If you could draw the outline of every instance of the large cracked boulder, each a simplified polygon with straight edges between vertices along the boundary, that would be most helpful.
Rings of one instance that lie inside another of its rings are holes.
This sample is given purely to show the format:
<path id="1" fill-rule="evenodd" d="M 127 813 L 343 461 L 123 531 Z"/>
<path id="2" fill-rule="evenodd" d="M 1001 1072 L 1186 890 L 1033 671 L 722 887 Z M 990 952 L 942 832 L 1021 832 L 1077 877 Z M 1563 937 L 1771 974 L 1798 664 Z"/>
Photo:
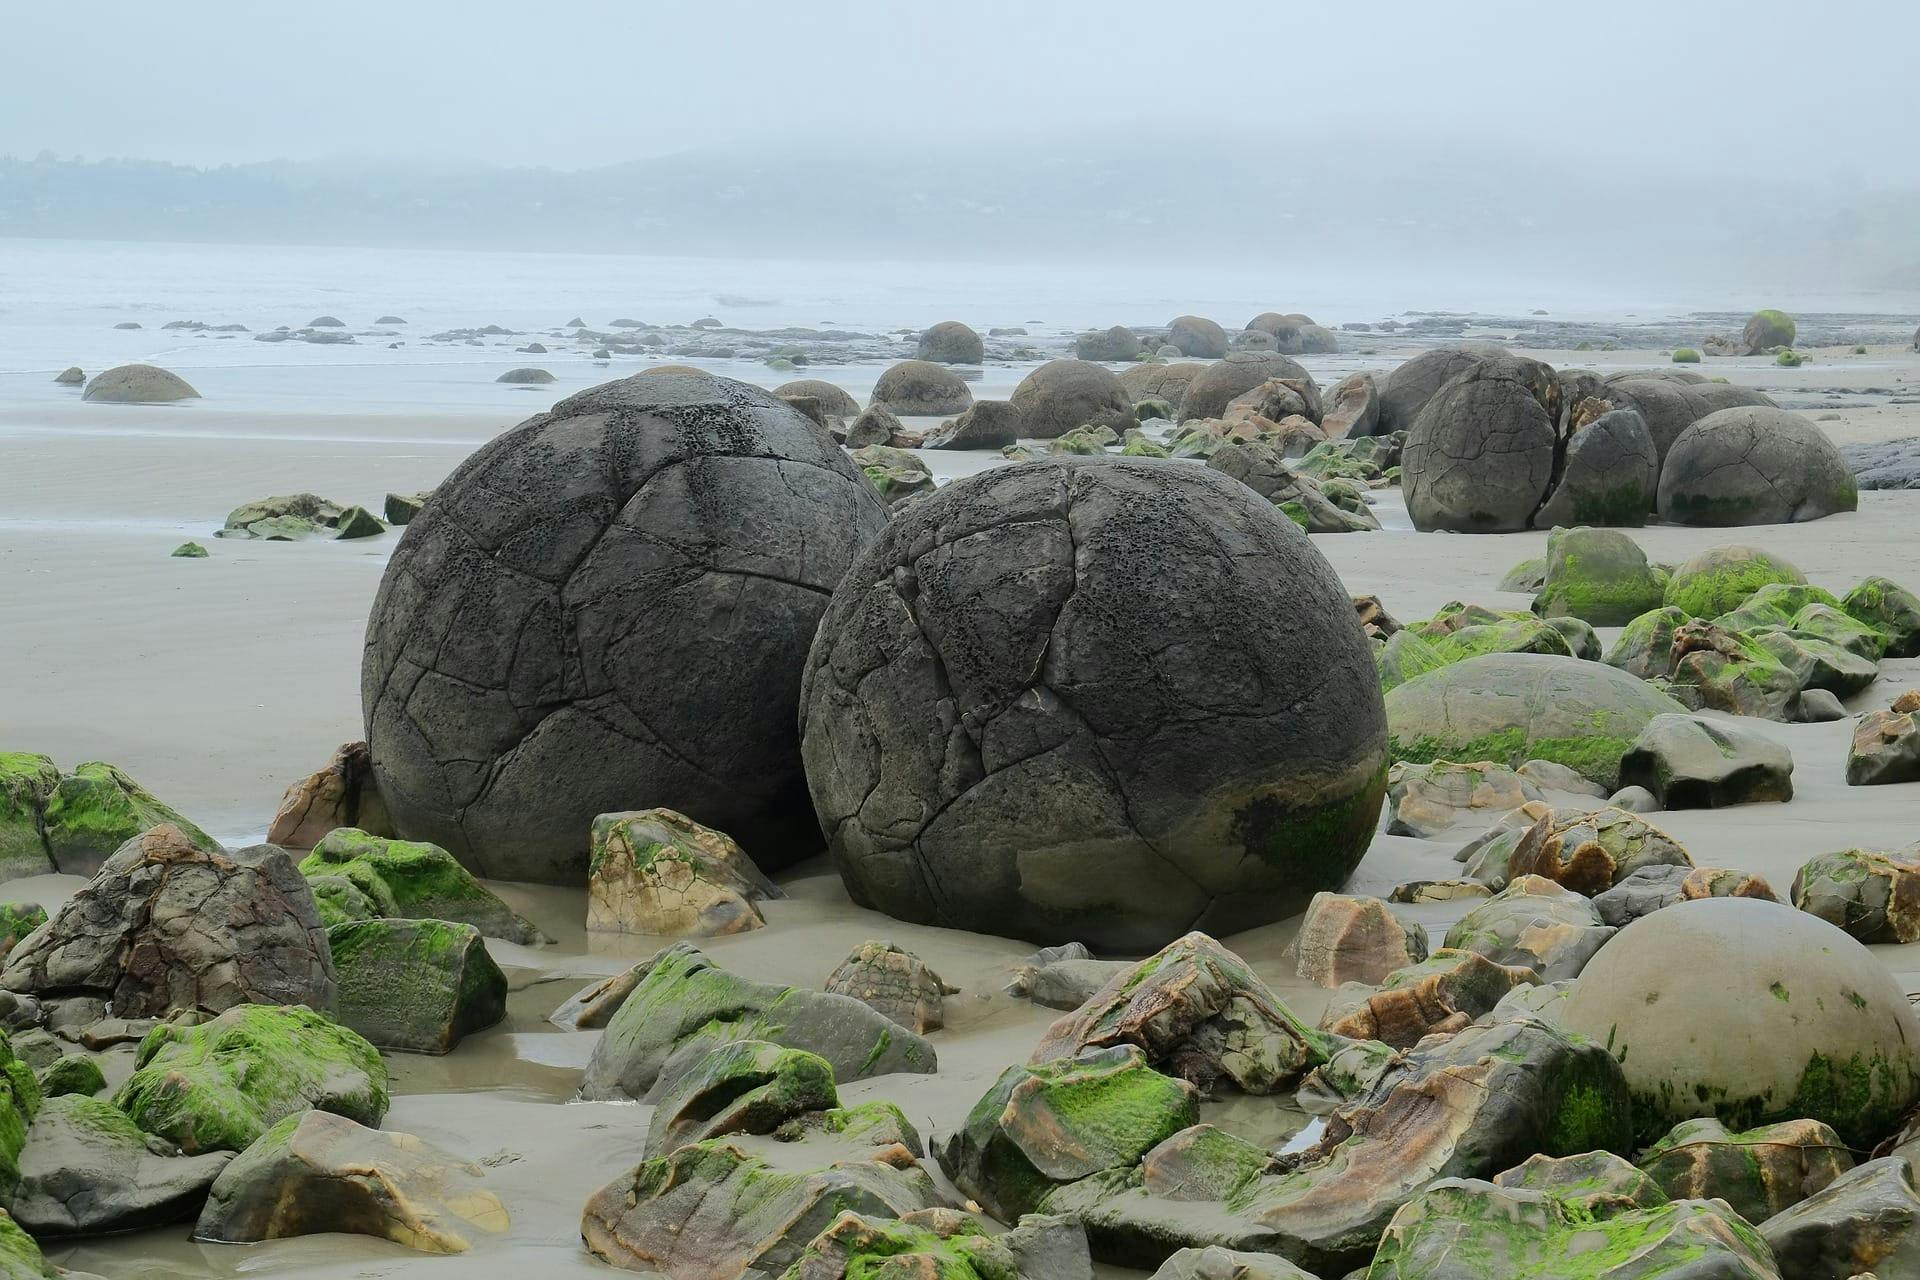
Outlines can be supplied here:
<path id="1" fill-rule="evenodd" d="M 216 1014 L 243 1004 L 304 1004 L 330 1009 L 336 996 L 331 956 L 310 889 L 285 851 L 264 845 L 232 852 L 210 852 L 171 826 L 159 826 L 129 841 L 41 928 L 14 948 L 0 973 L 0 988 L 50 1001 L 85 997 L 109 1002 L 119 1018 L 162 1017 L 188 1010 Z"/>
<path id="2" fill-rule="evenodd" d="M 1533 360 L 1512 357 L 1475 362 L 1428 399 L 1411 426 L 1402 454 L 1403 486 L 1408 509 L 1416 529 L 1467 532 L 1509 532 L 1527 529 L 1545 501 L 1560 466 L 1559 387 L 1550 368 Z"/>
<path id="3" fill-rule="evenodd" d="M 1116 377 L 1135 405 L 1148 400 L 1162 401 L 1177 410 L 1188 386 L 1207 366 L 1193 361 L 1136 364 L 1120 372 Z"/>
<path id="4" fill-rule="evenodd" d="M 1236 351 L 1208 365 L 1190 381 L 1177 408 L 1179 421 L 1225 417 L 1228 404 L 1272 379 L 1298 379 L 1311 388 L 1317 385 L 1304 367 L 1288 357 L 1274 353 Z"/>
<path id="5" fill-rule="evenodd" d="M 1661 517 L 1671 523 L 1720 527 L 1803 522 L 1858 508 L 1857 487 L 1849 466 L 1825 432 L 1801 415 L 1764 406 L 1723 409 L 1700 419 L 1682 433 L 1665 458 L 1657 497 Z"/>
<path id="6" fill-rule="evenodd" d="M 818 848 L 793 726 L 801 667 L 828 595 L 856 553 L 888 523 L 883 505 L 840 448 L 788 404 L 747 385 L 706 375 L 650 375 L 621 380 L 577 394 L 480 448 L 440 488 L 396 548 L 370 617 L 361 688 L 376 776 L 399 833 L 445 847 L 482 876 L 583 884 L 592 819 L 600 813 L 664 806 L 730 833 L 765 866 L 776 867 Z"/>
<path id="7" fill-rule="evenodd" d="M 980 335 L 969 326 L 960 321 L 941 321 L 922 332 L 918 341 L 916 354 L 919 360 L 934 363 L 946 364 L 979 365 L 984 358 L 984 347 Z"/>
<path id="8" fill-rule="evenodd" d="M 1710 1115 L 1739 1128 L 1804 1117 L 1828 1124 L 1851 1146 L 1866 1149 L 1888 1134 L 1920 1094 L 1920 1023 L 1889 971 L 1865 948 L 1832 925 L 1783 904 L 1745 897 L 1715 897 L 1668 906 L 1631 923 L 1591 960 L 1563 1007 L 1566 1028 L 1607 1046 L 1621 1064 L 1634 1095 L 1634 1112 L 1644 1137 L 1656 1137 L 1675 1122 Z"/>
<path id="9" fill-rule="evenodd" d="M 1538 528 L 1577 524 L 1634 527 L 1644 525 L 1657 500 L 1659 455 L 1644 420 L 1636 410 L 1614 409 L 1573 430 L 1567 440 L 1560 478 L 1532 522 Z"/>
<path id="10" fill-rule="evenodd" d="M 1625 371 L 1607 377 L 1595 393 L 1617 409 L 1631 409 L 1640 413 L 1660 460 L 1664 461 L 1678 437 L 1695 422 L 1716 411 L 1741 406 L 1774 407 L 1774 401 L 1761 391 L 1733 384 L 1708 382 L 1670 372 Z"/>
<path id="11" fill-rule="evenodd" d="M 1053 360 L 1027 373 L 1009 398 L 1018 416 L 1021 436 L 1036 439 L 1054 439 L 1083 426 L 1106 427 L 1117 433 L 1134 424 L 1133 402 L 1112 371 L 1088 360 Z"/>
<path id="12" fill-rule="evenodd" d="M 905 511 L 839 585 L 809 660 L 802 712 L 802 743 L 821 827 L 854 900 L 905 920 L 1049 941 L 1074 936 L 1102 949 L 1152 949 L 1194 927 L 1225 933 L 1285 916 L 1344 880 L 1370 841 L 1385 785 L 1384 727 L 1370 651 L 1343 587 L 1303 534 L 1250 489 L 1202 468 L 1123 460 L 1054 459 L 960 479 Z"/>
<path id="13" fill-rule="evenodd" d="M 1378 413 L 1372 434 L 1385 435 L 1397 431 L 1410 431 L 1426 403 L 1453 378 L 1485 361 L 1489 356 L 1483 351 L 1447 347 L 1432 349 L 1404 362 L 1388 373 L 1380 384 Z"/>

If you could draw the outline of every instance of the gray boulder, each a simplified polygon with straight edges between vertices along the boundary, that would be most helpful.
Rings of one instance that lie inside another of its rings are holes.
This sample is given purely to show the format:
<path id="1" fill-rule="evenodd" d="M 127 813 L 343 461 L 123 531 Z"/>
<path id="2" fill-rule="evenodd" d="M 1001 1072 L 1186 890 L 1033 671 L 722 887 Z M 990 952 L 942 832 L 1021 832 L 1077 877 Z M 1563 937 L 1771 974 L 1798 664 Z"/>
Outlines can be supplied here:
<path id="1" fill-rule="evenodd" d="M 946 364 L 979 365 L 984 357 L 984 347 L 980 335 L 966 324 L 956 321 L 942 321 L 930 327 L 920 335 L 916 352 L 918 359 L 928 362 Z"/>
<path id="2" fill-rule="evenodd" d="M 1192 315 L 1181 315 L 1168 324 L 1167 342 L 1178 349 L 1183 356 L 1199 359 L 1219 359 L 1228 353 L 1228 338 L 1222 327 L 1212 320 Z"/>
<path id="3" fill-rule="evenodd" d="M 1458 375 L 1474 367 L 1488 357 L 1485 353 L 1454 347 L 1445 347 L 1427 351 L 1399 365 L 1387 375 L 1380 388 L 1378 417 L 1374 434 L 1389 434 L 1395 431 L 1410 431 L 1426 403 L 1445 385 Z"/>
<path id="4" fill-rule="evenodd" d="M 196 1217 L 212 1183 L 234 1156 L 225 1150 L 185 1157 L 167 1140 L 143 1133 L 119 1108 L 104 1100 L 71 1094 L 47 1098 L 34 1118 L 19 1159 L 20 1182 L 6 1208 L 18 1224 L 37 1237 L 95 1235 L 155 1228 Z"/>
<path id="5" fill-rule="evenodd" d="M 164 403 L 199 397 L 199 393 L 181 377 L 167 370 L 144 364 L 130 364 L 112 368 L 94 376 L 83 391 L 83 399 L 88 401 L 122 403 Z"/>
<path id="6" fill-rule="evenodd" d="M 1052 360 L 1029 373 L 1018 385 L 1009 400 L 1019 417 L 1020 436 L 1038 439 L 1054 439 L 1083 426 L 1105 427 L 1119 434 L 1134 423 L 1131 398 L 1111 371 L 1086 360 Z"/>
<path id="7" fill-rule="evenodd" d="M 884 407 L 901 416 L 950 416 L 962 413 L 973 403 L 972 394 L 965 381 L 945 366 L 925 360 L 914 359 L 896 363 L 883 372 L 877 381 L 869 401 L 870 405 Z"/>
<path id="8" fill-rule="evenodd" d="M 1741 724 L 1686 714 L 1663 714 L 1650 720 L 1620 762 L 1621 786 L 1642 786 L 1654 795 L 1663 809 L 1716 808 L 1755 802 L 1784 802 L 1791 799 L 1793 762 L 1787 747 Z"/>
<path id="9" fill-rule="evenodd" d="M 1639 411 L 1616 408 L 1574 431 L 1566 445 L 1560 479 L 1532 520 L 1535 528 L 1571 525 L 1642 526 L 1656 504 L 1660 457 Z"/>
<path id="10" fill-rule="evenodd" d="M 1550 368 L 1536 361 L 1512 358 L 1477 361 L 1429 398 L 1411 427 L 1402 455 L 1403 487 L 1408 510 L 1416 529 L 1482 533 L 1519 531 L 1528 528 L 1547 497 L 1560 463 L 1559 386 Z"/>
<path id="11" fill-rule="evenodd" d="M 995 450 L 1014 444 L 1018 439 L 1021 421 L 1020 412 L 1010 401 L 984 400 L 975 402 L 967 411 L 926 441 L 925 447 L 931 449 L 970 450 Z"/>
<path id="12" fill-rule="evenodd" d="M 1820 428 L 1800 415 L 1763 406 L 1725 409 L 1702 417 L 1679 436 L 1665 460 L 1657 493 L 1660 516 L 1671 523 L 1719 527 L 1800 522 L 1857 509 L 1858 499 L 1855 481 L 1839 451 Z"/>
<path id="13" fill-rule="evenodd" d="M 1310 374 L 1295 361 L 1280 354 L 1237 351 L 1207 366 L 1190 381 L 1178 407 L 1179 420 L 1223 417 L 1232 401 L 1271 379 L 1299 379 L 1309 387 L 1316 386 Z"/>
<path id="14" fill-rule="evenodd" d="M 785 383 L 773 389 L 773 394 L 779 398 L 807 397 L 818 401 L 823 411 L 831 417 L 851 419 L 860 414 L 860 405 L 852 395 L 836 384 L 820 379 L 800 379 Z"/>
<path id="15" fill-rule="evenodd" d="M 1081 360 L 1113 363 L 1137 360 L 1143 349 L 1140 340 L 1131 330 L 1117 324 L 1104 331 L 1091 331 L 1076 338 L 1074 349 L 1076 358 Z"/>

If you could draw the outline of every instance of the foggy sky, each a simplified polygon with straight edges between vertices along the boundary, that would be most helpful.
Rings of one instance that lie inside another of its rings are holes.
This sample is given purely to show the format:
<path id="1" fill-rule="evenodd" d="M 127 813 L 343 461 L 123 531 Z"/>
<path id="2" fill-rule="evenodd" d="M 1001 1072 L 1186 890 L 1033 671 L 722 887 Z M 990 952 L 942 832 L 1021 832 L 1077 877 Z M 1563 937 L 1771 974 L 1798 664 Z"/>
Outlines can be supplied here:
<path id="1" fill-rule="evenodd" d="M 1532 150 L 1659 162 L 1703 178 L 1758 169 L 1862 190 L 1920 182 L 1910 61 L 1920 37 L 1920 3 L 1872 0 L 1829 6 L 1761 0 L 1733 4 L 1401 2 L 1296 4 L 1113 0 L 1090 3 L 825 0 L 818 4 L 349 0 L 298 6 L 216 0 L 161 6 L 146 0 L 64 0 L 9 9 L 7 74 L 0 78 L 0 154 L 144 158 L 202 165 L 268 160 L 383 157 L 583 168 L 713 146 L 991 142 L 1069 146 L 1079 136 L 1246 134 L 1261 139 L 1247 162 L 1286 164 L 1292 144 L 1311 154 L 1367 138 L 1483 140 L 1509 165 Z"/>

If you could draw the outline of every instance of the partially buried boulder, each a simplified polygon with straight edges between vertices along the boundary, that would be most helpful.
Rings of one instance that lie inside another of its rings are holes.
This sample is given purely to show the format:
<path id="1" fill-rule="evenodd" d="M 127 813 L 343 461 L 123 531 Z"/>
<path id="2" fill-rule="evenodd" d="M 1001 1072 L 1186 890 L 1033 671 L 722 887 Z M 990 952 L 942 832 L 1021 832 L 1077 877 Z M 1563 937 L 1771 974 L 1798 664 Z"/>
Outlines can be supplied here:
<path id="1" fill-rule="evenodd" d="M 718 968 L 690 944 L 680 943 L 660 953 L 610 1020 L 586 1068 L 580 1094 L 587 1099 L 650 1099 L 671 1059 L 679 1055 L 701 1055 L 722 1044 L 743 1040 L 762 1040 L 811 1052 L 829 1061 L 840 1083 L 901 1071 L 927 1073 L 935 1070 L 935 1052 L 927 1042 L 859 1001 L 845 996 L 751 981 Z"/>
<path id="2" fill-rule="evenodd" d="M 1620 786 L 1644 786 L 1665 809 L 1714 808 L 1756 802 L 1785 802 L 1792 798 L 1793 761 L 1787 748 L 1773 739 L 1737 723 L 1670 712 L 1650 720 L 1620 762 Z"/>
<path id="3" fill-rule="evenodd" d="M 1384 735 L 1369 650 L 1344 589 L 1302 533 L 1251 490 L 1206 469 L 1120 459 L 1053 459 L 962 478 L 908 507 L 838 586 L 811 655 L 803 693 L 802 738 L 818 819 L 855 901 L 910 921 L 1017 936 L 1077 936 L 1098 947 L 1154 948 L 1196 925 L 1227 932 L 1283 916 L 1344 879 L 1371 837 L 1385 781 Z"/>
<path id="4" fill-rule="evenodd" d="M 220 848 L 214 839 L 114 765 L 88 761 L 61 778 L 46 801 L 43 818 L 47 846 L 56 869 L 65 874 L 93 876 L 106 860 L 133 838 L 162 824 L 173 828 L 194 845 L 210 851 Z"/>
<path id="5" fill-rule="evenodd" d="M 94 376 L 83 392 L 83 399 L 89 401 L 120 403 L 164 403 L 200 397 L 198 392 L 182 378 L 168 370 L 145 364 L 130 364 L 112 368 Z"/>
<path id="6" fill-rule="evenodd" d="M 1187 387 L 1194 377 L 1203 372 L 1207 366 L 1198 362 L 1179 361 L 1170 363 L 1140 363 L 1121 371 L 1116 377 L 1135 404 L 1151 400 L 1163 401 L 1177 410 Z"/>
<path id="7" fill-rule="evenodd" d="M 955 992 L 919 957 L 890 943 L 870 941 L 858 945 L 828 976 L 824 986 L 825 991 L 857 999 L 897 1023 L 919 1034 L 939 1029 L 944 1025 L 943 996 Z"/>
<path id="8" fill-rule="evenodd" d="M 84 372 L 79 366 L 72 366 L 64 370 L 54 378 L 55 383 L 60 385 L 75 386 L 81 385 L 86 381 Z"/>
<path id="9" fill-rule="evenodd" d="M 1731 544 L 1710 548 L 1689 558 L 1669 575 L 1664 602 L 1698 618 L 1715 618 L 1737 608 L 1762 587 L 1776 583 L 1795 585 L 1807 581 L 1799 569 L 1780 557 L 1749 545 Z"/>
<path id="10" fill-rule="evenodd" d="M 379 1048 L 429 1054 L 448 1054 L 468 1035 L 499 1023 L 506 1015 L 507 980 L 473 926 L 438 920 L 374 919 L 337 924 L 327 931 L 338 985 L 337 1018 Z"/>
<path id="11" fill-rule="evenodd" d="M 0 973 L 0 988 L 49 1001 L 89 998 L 108 1001 L 120 1018 L 163 1017 L 182 1010 L 216 1014 L 242 1004 L 305 1003 L 327 1009 L 335 998 L 331 958 L 310 890 L 285 851 L 262 845 L 229 853 L 201 848 L 173 826 L 159 826 L 127 842 L 41 929 L 13 949 Z"/>
<path id="12" fill-rule="evenodd" d="M 1800 1117 L 1827 1123 L 1852 1147 L 1872 1147 L 1920 1095 L 1920 1025 L 1893 976 L 1866 949 L 1826 922 L 1782 904 L 1732 897 L 1686 902 L 1657 911 L 1627 926 L 1588 966 L 1563 1008 L 1566 1027 L 1607 1047 L 1621 1063 L 1634 1092 L 1634 1114 L 1644 1137 L 1653 1138 L 1678 1121 L 1709 1114 L 1740 1128 Z M 1709 970 L 1715 981 L 1702 983 L 1697 975 Z"/>
<path id="13" fill-rule="evenodd" d="M 1125 362 L 1139 359 L 1143 350 L 1140 339 L 1126 326 L 1115 325 L 1104 331 L 1090 331 L 1077 336 L 1074 346 L 1075 357 L 1079 360 L 1093 362 Z"/>
<path id="14" fill-rule="evenodd" d="M 956 419 L 927 440 L 925 447 L 930 449 L 973 450 L 1001 449 L 1016 442 L 1020 429 L 1020 412 L 1010 401 L 983 400 L 976 402 Z"/>
<path id="15" fill-rule="evenodd" d="M 1755 313 L 1745 325 L 1741 338 L 1742 354 L 1751 356 L 1764 353 L 1779 347 L 1793 347 L 1797 329 L 1793 318 L 1780 310 L 1765 309 Z"/>
<path id="16" fill-rule="evenodd" d="M 544 369 L 535 367 L 521 367 L 504 372 L 494 380 L 499 383 L 518 385 L 541 385 L 553 383 L 556 379 L 552 373 Z"/>
<path id="17" fill-rule="evenodd" d="M 1573 430 L 1564 450 L 1561 475 L 1532 521 L 1535 528 L 1577 524 L 1637 527 L 1645 524 L 1657 501 L 1659 459 L 1654 442 L 1637 410 L 1614 409 Z"/>
<path id="18" fill-rule="evenodd" d="M 809 1112 L 825 1112 L 840 1107 L 832 1067 L 817 1055 L 760 1041 L 747 1040 L 721 1045 L 699 1058 L 675 1062 L 675 1075 L 661 1079 L 662 1090 L 650 1120 L 644 1152 L 648 1158 L 670 1153 L 692 1143 L 737 1134 L 769 1134 Z"/>
<path id="19" fill-rule="evenodd" d="M 1226 356 L 1228 349 L 1227 334 L 1217 322 L 1193 315 L 1181 315 L 1169 323 L 1166 342 L 1178 349 L 1182 356 L 1200 359 L 1216 359 Z"/>
<path id="20" fill-rule="evenodd" d="M 1854 1161 L 1837 1134 L 1826 1125 L 1814 1120 L 1791 1120 L 1733 1133 L 1714 1118 L 1696 1118 L 1678 1124 L 1640 1157 L 1639 1165 L 1673 1199 L 1716 1199 L 1724 1201 L 1749 1222 L 1759 1223 L 1822 1190 L 1854 1166 Z"/>
<path id="21" fill-rule="evenodd" d="M 1488 762 L 1456 763 L 1440 759 L 1430 764 L 1400 762 L 1390 769 L 1388 833 L 1426 839 L 1436 837 L 1460 822 L 1478 818 L 1481 824 L 1542 796 L 1534 785 L 1508 766 Z"/>
<path id="22" fill-rule="evenodd" d="M 386 1239 L 423 1253 L 453 1254 L 467 1252 L 475 1233 L 498 1234 L 509 1227 L 508 1210 L 484 1184 L 485 1171 L 412 1135 L 368 1128 L 346 1117 L 315 1110 L 285 1117 L 231 1162 L 216 1180 L 193 1233 L 196 1240 L 219 1243 L 247 1243 L 319 1233 L 349 1233 Z"/>
<path id="23" fill-rule="evenodd" d="M 944 366 L 926 360 L 917 359 L 898 362 L 884 371 L 877 380 L 869 401 L 870 405 L 882 406 L 901 416 L 950 416 L 962 413 L 972 404 L 972 395 L 964 380 Z"/>
<path id="24" fill-rule="evenodd" d="M 43 830 L 46 805 L 60 781 L 60 771 L 48 756 L 25 752 L 0 752 L 0 881 L 45 874 L 53 869 Z"/>
<path id="25" fill-rule="evenodd" d="M 200 1208 L 212 1184 L 233 1157 L 226 1150 L 184 1157 L 164 1139 L 147 1136 L 123 1111 L 106 1101 L 74 1094 L 46 1099 L 36 1116 L 20 1159 L 21 1180 L 6 1206 L 18 1223 L 39 1237 L 106 1234 L 165 1226 L 191 1218 Z"/>
<path id="26" fill-rule="evenodd" d="M 1915 715 L 1914 710 L 1874 709 L 1862 715 L 1853 732 L 1846 764 L 1846 782 L 1853 786 L 1894 784 L 1920 780 L 1920 724 Z"/>
<path id="27" fill-rule="evenodd" d="M 377 1050 L 362 1037 L 308 1008 L 243 1004 L 203 1024 L 168 1023 L 154 1030 L 139 1044 L 133 1074 L 117 1091 L 113 1102 L 144 1130 L 195 1154 L 218 1150 L 243 1151 L 271 1127 L 288 1117 L 314 1108 L 377 1127 L 388 1107 L 388 1072 Z"/>
<path id="28" fill-rule="evenodd" d="M 584 884 L 592 819 L 601 813 L 659 805 L 727 831 L 766 867 L 779 867 L 819 847 L 793 728 L 802 663 L 830 591 L 858 549 L 886 525 L 886 510 L 842 450 L 788 404 L 739 382 L 695 374 L 638 375 L 577 394 L 480 448 L 443 484 L 393 552 L 369 621 L 361 690 L 376 778 L 400 834 L 440 844 L 478 873 L 508 879 Z"/>
<path id="29" fill-rule="evenodd" d="M 1613 529 L 1577 527 L 1556 529 L 1549 535 L 1545 581 L 1534 603 L 1535 612 L 1545 617 L 1573 616 L 1596 626 L 1622 626 L 1648 611 L 1662 607 L 1667 575 L 1650 564 L 1644 552 L 1630 536 Z"/>
<path id="30" fill-rule="evenodd" d="M 1444 943 L 1446 948 L 1476 952 L 1502 965 L 1531 968 L 1544 983 L 1579 977 L 1591 960 L 1618 931 L 1606 924 L 1586 897 L 1539 876 L 1521 875 L 1491 899 L 1465 914 L 1448 930 Z"/>
<path id="31" fill-rule="evenodd" d="M 773 394 L 779 398 L 806 397 L 817 401 L 828 416 L 849 419 L 856 417 L 861 411 L 858 401 L 849 393 L 835 383 L 817 379 L 799 379 L 773 388 Z"/>
<path id="32" fill-rule="evenodd" d="M 731 838 L 669 809 L 603 814 L 594 820 L 589 868 L 587 922 L 588 930 L 678 937 L 729 934 L 759 928 L 766 922 L 756 902 L 784 896 Z"/>
<path id="33" fill-rule="evenodd" d="M 1019 420 L 1021 437 L 1052 440 L 1082 426 L 1105 427 L 1117 433 L 1134 424 L 1132 401 L 1113 373 L 1100 365 L 1084 360 L 1053 360 L 1034 369 L 1017 386 L 1010 399 Z"/>
<path id="34" fill-rule="evenodd" d="M 1426 959 L 1428 948 L 1426 929 L 1416 921 L 1395 912 L 1384 900 L 1323 892 L 1315 896 L 1302 920 L 1297 941 L 1296 974 L 1317 986 L 1332 988 L 1351 982 L 1373 984 L 1385 981 L 1390 974 Z"/>
<path id="35" fill-rule="evenodd" d="M 354 828 L 343 827 L 326 834 L 300 864 L 300 872 L 311 880 L 333 877 L 343 879 L 366 896 L 376 916 L 442 920 L 470 924 L 484 935 L 526 945 L 545 940 L 539 930 L 473 877 L 449 852 L 431 844 L 378 837 Z"/>
<path id="36" fill-rule="evenodd" d="M 1671 523 L 1710 526 L 1728 526 L 1803 522 L 1857 509 L 1858 497 L 1852 472 L 1834 444 L 1819 427 L 1798 414 L 1763 406 L 1725 409 L 1702 417 L 1679 436 L 1667 456 L 1660 476 L 1658 504 L 1661 517 Z"/>
<path id="37" fill-rule="evenodd" d="M 984 356 L 983 342 L 978 333 L 964 323 L 957 321 L 942 321 L 930 327 L 921 334 L 918 341 L 917 356 L 921 361 L 948 364 L 979 365 Z"/>
<path id="38" fill-rule="evenodd" d="M 852 450 L 849 456 L 860 469 L 879 497 L 890 507 L 932 491 L 937 487 L 930 469 L 920 457 L 907 449 L 875 444 Z"/>

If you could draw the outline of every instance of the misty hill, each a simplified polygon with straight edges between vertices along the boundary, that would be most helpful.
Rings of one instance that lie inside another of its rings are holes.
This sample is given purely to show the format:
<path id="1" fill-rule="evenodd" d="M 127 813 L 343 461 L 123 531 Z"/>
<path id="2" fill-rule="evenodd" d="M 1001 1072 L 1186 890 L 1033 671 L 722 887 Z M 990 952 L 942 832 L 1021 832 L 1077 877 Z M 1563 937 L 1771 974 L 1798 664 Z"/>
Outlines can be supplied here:
<path id="1" fill-rule="evenodd" d="M 1827 289 L 1920 288 L 1920 191 L 1843 192 L 1776 174 L 1734 178 L 1692 173 L 1681 159 L 1621 162 L 1462 143 L 1456 153 L 1348 144 L 1316 155 L 1292 139 L 1275 137 L 1022 142 L 992 147 L 891 143 L 702 151 L 579 171 L 389 161 L 281 162 L 204 169 L 148 162 L 0 158 L 0 236 L 579 250 L 793 257 L 1073 258 L 1356 263 L 1552 277 L 1753 283 Z"/>

